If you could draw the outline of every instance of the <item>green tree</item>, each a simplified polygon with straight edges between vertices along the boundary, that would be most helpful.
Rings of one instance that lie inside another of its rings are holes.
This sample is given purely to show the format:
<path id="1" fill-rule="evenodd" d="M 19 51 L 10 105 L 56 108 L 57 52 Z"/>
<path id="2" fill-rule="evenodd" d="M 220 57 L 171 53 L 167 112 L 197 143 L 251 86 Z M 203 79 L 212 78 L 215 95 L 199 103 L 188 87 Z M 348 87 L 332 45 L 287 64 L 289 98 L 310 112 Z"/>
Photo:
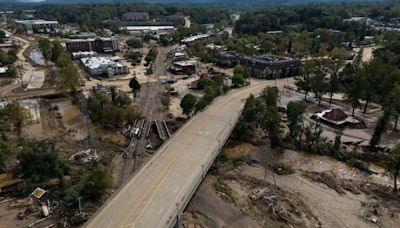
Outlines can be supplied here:
<path id="1" fill-rule="evenodd" d="M 42 52 L 45 59 L 47 60 L 51 58 L 52 54 L 52 49 L 50 41 L 47 39 L 41 39 L 37 42 L 39 43 L 39 47 Z"/>
<path id="2" fill-rule="evenodd" d="M 57 61 L 60 55 L 64 50 L 62 46 L 59 41 L 53 41 L 52 43 L 51 60 L 52 62 L 57 63 Z"/>
<path id="3" fill-rule="evenodd" d="M 139 90 L 140 92 L 141 87 L 140 83 L 137 81 L 136 77 L 134 77 L 130 80 L 129 85 L 129 86 L 132 91 L 134 95 L 135 98 L 136 96 L 136 94 Z"/>
<path id="4" fill-rule="evenodd" d="M 384 161 L 383 164 L 384 167 L 386 171 L 386 173 L 388 173 L 393 180 L 394 182 L 393 192 L 397 192 L 397 179 L 399 175 L 400 171 L 400 141 L 397 141 L 395 145 L 391 151 L 389 158 Z"/>
<path id="5" fill-rule="evenodd" d="M 3 172 L 5 170 L 6 166 L 6 161 L 11 152 L 11 148 L 10 144 L 6 141 L 0 140 L 0 172 Z"/>
<path id="6" fill-rule="evenodd" d="M 358 72 L 358 77 L 360 78 L 360 82 L 362 87 L 362 96 L 365 101 L 364 113 L 366 113 L 368 105 L 371 100 L 378 92 L 379 86 L 387 75 L 389 75 L 392 70 L 391 66 L 382 62 L 378 59 L 374 59 L 367 64 L 363 65 L 363 66 Z"/>
<path id="7" fill-rule="evenodd" d="M 180 106 L 182 109 L 184 114 L 189 118 L 190 114 L 193 110 L 196 104 L 196 97 L 189 93 L 184 96 L 181 101 Z"/>
<path id="8" fill-rule="evenodd" d="M 279 96 L 279 91 L 277 87 L 271 87 L 269 86 L 265 88 L 264 89 L 261 94 L 261 97 L 264 102 L 266 105 L 267 106 L 274 106 L 274 108 L 277 104 Z"/>
<path id="9" fill-rule="evenodd" d="M 30 120 L 30 117 L 28 111 L 23 107 L 17 103 L 13 102 L 7 104 L 0 113 L 1 115 L 2 122 L 6 124 L 6 128 L 8 128 L 12 132 L 16 132 L 16 133 L 20 140 L 22 137 L 23 127 L 24 127 L 29 124 Z"/>
<path id="10" fill-rule="evenodd" d="M 360 100 L 362 96 L 362 88 L 357 77 L 358 76 L 354 76 L 352 82 L 346 85 L 345 86 L 345 102 L 351 105 L 352 109 L 352 116 L 354 116 L 355 111 L 355 107 L 356 108 L 360 106 Z"/>
<path id="11" fill-rule="evenodd" d="M 314 73 L 315 68 L 315 64 L 314 61 L 306 61 L 304 65 L 301 68 L 301 76 L 296 78 L 296 80 L 295 84 L 297 87 L 299 89 L 303 91 L 304 91 L 305 95 L 304 99 L 305 101 L 307 100 L 307 96 L 308 94 L 311 90 L 312 77 Z"/>
<path id="12" fill-rule="evenodd" d="M 198 112 L 204 109 L 205 109 L 208 104 L 207 100 L 206 100 L 203 98 L 201 99 L 197 102 L 196 103 L 195 108 L 195 112 Z"/>
<path id="13" fill-rule="evenodd" d="M 302 129 L 302 116 L 306 109 L 307 105 L 304 101 L 290 101 L 287 106 L 287 117 L 289 122 L 288 126 L 290 131 L 289 134 L 292 139 L 296 139 L 301 131 Z"/>
<path id="14" fill-rule="evenodd" d="M 328 91 L 330 96 L 329 103 L 331 104 L 334 93 L 335 93 L 339 90 L 341 85 L 340 82 L 339 73 L 341 66 L 342 68 L 342 62 L 341 64 L 340 60 L 330 60 L 328 68 L 329 70 L 330 78 L 328 84 Z"/>
<path id="15" fill-rule="evenodd" d="M 61 52 L 57 57 L 56 63 L 58 67 L 63 68 L 64 68 L 73 64 L 71 59 L 70 54 L 69 54 L 65 52 Z"/>
<path id="16" fill-rule="evenodd" d="M 393 116 L 396 118 L 394 126 L 394 130 L 397 130 L 398 121 L 400 114 L 400 98 L 399 100 L 400 94 L 400 85 L 398 82 L 391 91 L 388 96 L 387 101 L 392 117 Z"/>
<path id="17" fill-rule="evenodd" d="M 68 65 L 60 69 L 60 74 L 57 81 L 57 87 L 63 91 L 66 92 L 70 91 L 74 91 L 78 88 L 77 87 L 81 86 L 83 82 L 82 78 L 80 74 L 77 70 L 74 65 Z"/>
<path id="18" fill-rule="evenodd" d="M 322 98 L 323 94 L 325 94 L 328 86 L 325 80 L 326 69 L 326 65 L 322 62 L 319 62 L 316 69 L 314 77 L 312 77 L 311 82 L 311 90 L 315 95 L 315 96 L 318 100 L 318 105 L 320 105 Z"/>
<path id="19" fill-rule="evenodd" d="M 106 169 L 102 168 L 99 166 L 93 169 L 93 170 L 86 174 L 82 181 L 81 186 L 81 191 L 83 196 L 88 199 L 93 200 L 99 200 L 106 192 L 109 187 L 111 187 L 112 181 L 111 182 L 111 177 L 107 171 Z"/>
<path id="20" fill-rule="evenodd" d="M 17 156 L 21 170 L 25 177 L 31 177 L 37 180 L 43 180 L 46 178 L 50 178 L 57 177 L 61 178 L 68 170 L 68 166 L 58 157 L 58 152 L 55 148 L 54 143 L 49 141 L 38 141 L 36 142 L 32 142 L 27 145 L 23 147 L 22 151 Z"/>
<path id="21" fill-rule="evenodd" d="M 140 39 L 132 38 L 133 39 L 128 39 L 126 42 L 127 45 L 132 48 L 139 48 L 143 47 L 143 43 Z"/>
<path id="22" fill-rule="evenodd" d="M 263 116 L 262 122 L 262 126 L 264 130 L 266 130 L 271 141 L 271 145 L 274 146 L 280 145 L 281 140 L 282 128 L 281 121 L 281 117 L 276 106 L 271 106 L 267 107 Z"/>
<path id="23" fill-rule="evenodd" d="M 372 148 L 376 147 L 379 143 L 381 139 L 382 134 L 386 131 L 386 126 L 389 120 L 390 114 L 391 113 L 387 110 L 385 110 L 383 115 L 379 118 L 378 122 L 375 128 L 369 144 Z"/>
<path id="24" fill-rule="evenodd" d="M 234 87 L 238 87 L 243 86 L 245 82 L 245 78 L 247 74 L 246 71 L 242 65 L 239 64 L 235 66 L 233 72 L 232 83 Z"/>

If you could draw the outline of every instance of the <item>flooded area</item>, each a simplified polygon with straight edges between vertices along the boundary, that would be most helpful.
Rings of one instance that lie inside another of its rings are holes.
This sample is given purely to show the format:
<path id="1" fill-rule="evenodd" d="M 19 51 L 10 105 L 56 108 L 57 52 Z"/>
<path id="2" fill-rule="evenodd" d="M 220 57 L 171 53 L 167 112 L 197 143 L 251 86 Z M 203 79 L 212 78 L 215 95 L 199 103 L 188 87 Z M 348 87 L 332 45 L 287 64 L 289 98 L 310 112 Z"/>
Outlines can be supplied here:
<path id="1" fill-rule="evenodd" d="M 55 99 L 50 102 L 50 103 L 52 107 L 57 107 L 58 111 L 61 115 L 61 119 L 63 124 L 68 131 L 72 133 L 72 134 L 76 140 L 82 140 L 86 138 L 88 134 L 86 128 L 85 123 L 78 106 L 74 105 L 70 99 Z"/>

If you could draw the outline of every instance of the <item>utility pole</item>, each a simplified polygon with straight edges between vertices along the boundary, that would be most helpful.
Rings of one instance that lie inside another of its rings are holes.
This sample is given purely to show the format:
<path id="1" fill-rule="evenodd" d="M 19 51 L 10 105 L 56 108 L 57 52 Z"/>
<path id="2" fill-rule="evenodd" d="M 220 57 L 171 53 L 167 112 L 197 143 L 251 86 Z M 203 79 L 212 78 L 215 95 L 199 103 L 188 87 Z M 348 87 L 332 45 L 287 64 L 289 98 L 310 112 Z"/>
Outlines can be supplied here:
<path id="1" fill-rule="evenodd" d="M 272 164 L 272 158 L 273 160 L 272 152 L 271 143 L 269 139 L 267 139 L 266 146 L 267 159 L 265 164 L 264 171 L 264 181 L 268 181 L 266 179 L 267 171 L 268 167 L 269 168 L 271 172 L 275 189 L 277 189 L 277 187 L 275 175 Z"/>

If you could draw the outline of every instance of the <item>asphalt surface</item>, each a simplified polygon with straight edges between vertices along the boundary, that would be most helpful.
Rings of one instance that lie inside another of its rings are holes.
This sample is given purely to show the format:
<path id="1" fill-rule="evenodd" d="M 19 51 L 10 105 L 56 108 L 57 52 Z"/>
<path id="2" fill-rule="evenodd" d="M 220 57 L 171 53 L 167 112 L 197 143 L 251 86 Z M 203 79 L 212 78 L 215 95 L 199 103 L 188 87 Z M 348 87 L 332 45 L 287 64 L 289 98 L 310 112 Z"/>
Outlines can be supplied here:
<path id="1" fill-rule="evenodd" d="M 231 92 L 224 96 L 217 99 L 205 110 L 191 119 L 169 140 L 161 147 L 153 158 L 100 208 L 98 212 L 91 218 L 85 226 L 95 228 L 106 227 L 115 228 L 120 227 L 153 228 L 173 226 L 178 213 L 183 210 L 200 183 L 207 170 L 230 134 L 244 105 L 245 100 L 251 93 L 258 94 L 268 85 L 280 87 L 289 80 L 269 81 L 253 80 L 251 85 Z"/>

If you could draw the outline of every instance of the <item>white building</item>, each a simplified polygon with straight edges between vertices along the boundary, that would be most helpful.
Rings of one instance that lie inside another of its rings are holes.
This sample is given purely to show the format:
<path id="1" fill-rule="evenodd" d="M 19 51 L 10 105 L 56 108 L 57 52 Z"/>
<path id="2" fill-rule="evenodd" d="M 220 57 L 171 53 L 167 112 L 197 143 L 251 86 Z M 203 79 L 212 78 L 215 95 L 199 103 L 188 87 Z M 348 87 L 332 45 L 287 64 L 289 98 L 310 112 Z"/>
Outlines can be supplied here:
<path id="1" fill-rule="evenodd" d="M 125 30 L 130 34 L 132 35 L 137 34 L 154 33 L 159 34 L 167 34 L 172 32 L 176 29 L 175 28 L 174 26 L 128 26 L 124 27 L 121 27 L 120 30 Z"/>
<path id="2" fill-rule="evenodd" d="M 16 20 L 15 23 L 22 25 L 25 29 L 28 34 L 32 34 L 37 32 L 40 33 L 58 32 L 60 26 L 59 25 L 58 21 L 49 21 L 41 19 L 36 19 L 38 20 Z"/>
<path id="3" fill-rule="evenodd" d="M 84 66 L 88 72 L 91 76 L 98 76 L 105 75 L 109 77 L 113 77 L 114 75 L 125 74 L 129 73 L 128 67 L 116 61 L 113 61 L 114 59 L 106 57 L 91 57 L 87 58 L 81 58 L 81 61 Z"/>

